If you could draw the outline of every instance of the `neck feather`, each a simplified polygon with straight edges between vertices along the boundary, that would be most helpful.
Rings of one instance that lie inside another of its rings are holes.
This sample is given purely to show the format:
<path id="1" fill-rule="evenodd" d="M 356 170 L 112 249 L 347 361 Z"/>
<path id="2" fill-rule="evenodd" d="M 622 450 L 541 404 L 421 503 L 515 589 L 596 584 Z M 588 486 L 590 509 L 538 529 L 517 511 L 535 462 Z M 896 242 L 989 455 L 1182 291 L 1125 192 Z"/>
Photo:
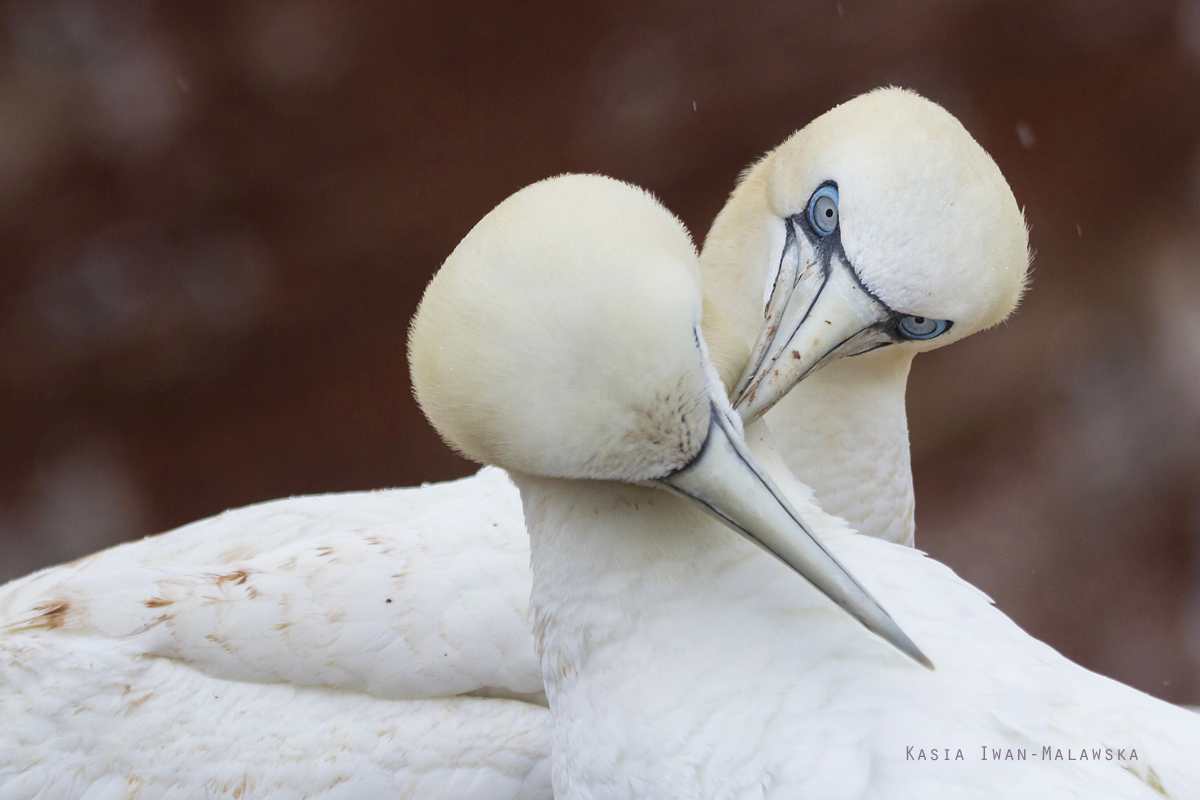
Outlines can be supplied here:
<path id="1" fill-rule="evenodd" d="M 595 672 L 589 658 L 626 659 L 630 639 L 646 640 L 649 629 L 662 629 L 652 638 L 663 642 L 678 635 L 681 620 L 710 622 L 738 605 L 736 632 L 744 635 L 744 608 L 761 605 L 772 610 L 753 616 L 768 620 L 786 606 L 790 615 L 808 607 L 826 614 L 833 605 L 789 568 L 699 509 L 698 505 L 662 490 L 606 481 L 583 481 L 538 477 L 509 472 L 521 495 L 526 525 L 530 535 L 533 582 L 531 605 L 535 619 L 535 635 L 548 692 L 571 682 L 570 676 Z M 789 474 L 765 424 L 760 422 L 747 428 L 746 445 L 817 537 L 827 541 L 853 533 L 841 519 L 826 513 L 814 503 L 812 490 Z"/>
<path id="2" fill-rule="evenodd" d="M 875 352 L 830 363 L 799 384 L 765 416 L 784 460 L 796 477 L 813 488 L 818 502 L 824 511 L 841 517 L 862 534 L 906 545 L 914 544 L 914 497 L 904 393 L 913 354 L 897 348 L 882 348 Z"/>
<path id="3" fill-rule="evenodd" d="M 897 657 L 790 569 L 686 502 L 664 491 L 611 483 L 538 478 L 512 473 L 521 494 L 530 541 L 533 578 L 531 605 L 544 685 L 555 722 L 554 795 L 569 800 L 586 797 L 637 798 L 678 797 L 701 790 L 691 765 L 702 761 L 729 786 L 752 786 L 788 761 L 791 750 L 770 758 L 756 745 L 776 727 L 807 716 L 795 705 L 810 695 L 793 692 L 797 676 L 836 653 L 867 652 Z M 830 541 L 849 532 L 844 524 L 812 505 L 811 492 L 788 475 L 780 460 L 772 455 L 765 424 L 747 430 L 747 445 L 819 537 Z M 767 704 L 735 702 L 746 686 L 789 702 Z M 729 737 L 737 725 L 755 735 Z"/>

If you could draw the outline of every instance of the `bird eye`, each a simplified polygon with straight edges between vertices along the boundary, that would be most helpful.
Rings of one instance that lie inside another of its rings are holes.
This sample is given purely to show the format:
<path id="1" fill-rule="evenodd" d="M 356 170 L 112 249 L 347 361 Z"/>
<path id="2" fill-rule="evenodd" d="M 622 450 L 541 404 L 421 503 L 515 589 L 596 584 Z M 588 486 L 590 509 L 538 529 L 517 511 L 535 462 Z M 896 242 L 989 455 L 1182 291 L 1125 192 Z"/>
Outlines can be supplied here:
<path id="1" fill-rule="evenodd" d="M 926 340 L 934 338 L 945 332 L 951 325 L 950 321 L 909 315 L 901 318 L 897 326 L 898 331 L 905 339 Z"/>
<path id="2" fill-rule="evenodd" d="M 808 207 L 808 221 L 817 234 L 823 237 L 832 234 L 837 227 L 839 217 L 838 206 L 839 196 L 836 186 L 826 185 L 818 189 L 810 199 Z"/>

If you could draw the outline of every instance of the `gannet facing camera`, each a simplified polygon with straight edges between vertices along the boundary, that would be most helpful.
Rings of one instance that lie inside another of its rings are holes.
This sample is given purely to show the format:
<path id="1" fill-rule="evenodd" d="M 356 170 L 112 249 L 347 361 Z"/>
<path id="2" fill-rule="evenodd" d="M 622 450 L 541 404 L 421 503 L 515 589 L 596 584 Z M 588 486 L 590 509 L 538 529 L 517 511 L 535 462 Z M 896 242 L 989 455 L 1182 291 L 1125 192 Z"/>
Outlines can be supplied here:
<path id="1" fill-rule="evenodd" d="M 745 446 L 740 418 L 733 412 L 701 331 L 702 305 L 698 258 L 684 226 L 643 190 L 604 177 L 573 175 L 544 181 L 521 190 L 488 214 L 455 249 L 427 288 L 410 330 L 410 361 L 415 394 L 425 414 L 448 442 L 470 458 L 507 469 L 520 488 L 533 478 L 604 481 L 667 489 L 686 498 L 780 559 L 866 626 L 924 665 L 929 661 L 870 596 L 826 551 Z M 652 505 L 672 507 L 672 499 L 640 488 L 632 493 Z M 561 483 L 562 493 L 579 491 L 571 483 Z"/>
<path id="2" fill-rule="evenodd" d="M 1029 260 L 1026 227 L 1013 195 L 998 167 L 955 118 L 939 106 L 906 90 L 886 89 L 859 96 L 814 120 L 749 169 L 707 236 L 702 257 L 706 286 L 744 335 L 756 341 L 752 357 L 734 393 L 735 406 L 747 421 L 763 415 L 795 387 L 769 420 L 792 470 L 815 490 L 824 510 L 843 516 L 864 534 L 912 543 L 912 496 L 903 390 L 914 354 L 942 346 L 1000 322 L 1014 309 L 1024 287 Z M 762 300 L 745 291 L 746 284 L 765 286 Z"/>

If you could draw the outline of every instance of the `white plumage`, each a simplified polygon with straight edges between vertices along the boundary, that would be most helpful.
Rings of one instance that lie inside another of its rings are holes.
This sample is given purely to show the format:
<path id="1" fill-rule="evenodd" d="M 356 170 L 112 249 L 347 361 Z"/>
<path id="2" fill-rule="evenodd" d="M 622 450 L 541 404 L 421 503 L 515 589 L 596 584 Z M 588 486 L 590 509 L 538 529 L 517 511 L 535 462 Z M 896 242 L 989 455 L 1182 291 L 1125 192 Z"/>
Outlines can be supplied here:
<path id="1" fill-rule="evenodd" d="M 0 798 L 202 797 L 548 797 L 549 723 L 528 620 L 528 541 L 516 492 L 502 471 L 489 469 L 470 479 L 416 489 L 297 498 L 247 507 L 28 576 L 0 588 Z"/>
<path id="2" fill-rule="evenodd" d="M 527 614 L 528 544 L 515 491 L 501 471 L 488 468 L 473 478 L 423 488 L 277 501 L 232 512 L 10 583 L 0 599 L 6 632 L 0 641 L 1 798 L 167 796 L 309 797 L 549 797 L 550 711 L 535 703 L 474 697 L 398 700 L 425 692 L 479 691 L 512 675 L 499 689 L 518 695 L 540 680 Z M 711 567 L 721 582 L 705 577 L 702 635 L 720 652 L 759 651 L 762 663 L 779 669 L 772 685 L 723 668 L 724 661 L 665 663 L 661 655 L 695 643 L 691 626 L 657 642 L 651 654 L 664 681 L 640 689 L 621 678 L 621 691 L 638 700 L 643 724 L 684 707 L 709 711 L 702 688 L 752 684 L 756 694 L 785 700 L 756 722 L 785 744 L 745 767 L 747 791 L 789 753 L 795 757 L 770 790 L 789 797 L 793 774 L 813 797 L 863 797 L 875 786 L 890 787 L 886 796 L 1163 797 L 1150 789 L 1157 781 L 1174 799 L 1195 796 L 1200 728 L 1191 715 L 1078 667 L 1020 631 L 979 592 L 918 551 L 852 534 L 832 521 L 818 529 L 833 552 L 884 605 L 938 666 L 932 675 L 913 668 L 861 633 L 789 573 L 732 538 L 736 556 Z M 742 721 L 727 713 L 710 717 L 665 757 L 695 758 Z M 390 544 L 425 587 L 409 617 L 393 564 L 377 555 Z M 262 591 L 273 570 L 294 556 L 310 573 L 296 581 L 301 597 Z M 306 581 L 352 568 L 328 599 L 303 592 Z M 377 691 L 362 689 L 379 671 L 388 644 L 400 660 L 426 669 L 383 671 Z M 185 632 L 161 619 L 171 606 L 150 607 L 171 591 L 177 617 L 195 619 Z M 364 636 L 351 648 L 335 615 L 350 611 Z M 274 628 L 301 608 L 308 626 L 285 639 Z M 396 525 L 398 511 L 436 514 L 428 528 Z M 246 541 L 244 532 L 277 531 L 276 542 Z M 457 595 L 457 587 L 492 597 L 473 604 Z M 446 524 L 447 507 L 459 511 L 467 525 Z M 725 608 L 726 589 L 737 591 L 736 615 Z M 1107 749 L 1125 751 L 1125 763 L 1104 761 Z M 271 553 L 282 539 L 289 542 L 284 559 Z M 1064 760 L 1041 763 L 1044 746 Z M 622 725 L 618 708 L 598 718 Z M 659 748 L 657 726 L 642 735 Z M 1083 747 L 1102 758 L 1078 761 Z M 694 604 L 686 583 L 675 590 Z M 398 632 L 418 632 L 411 646 Z"/>
<path id="3" fill-rule="evenodd" d="M 1077 666 L 1019 629 L 980 592 L 917 550 L 849 532 L 844 523 L 820 512 L 759 441 L 757 455 L 842 565 L 855 574 L 937 666 L 934 672 L 921 669 L 861 629 L 783 566 L 698 513 L 684 526 L 664 521 L 682 509 L 633 505 L 647 492 L 594 487 L 554 499 L 540 481 L 522 482 L 534 544 L 548 560 L 579 552 L 569 571 L 549 571 L 535 580 L 534 606 L 566 625 L 541 644 L 549 655 L 542 663 L 556 723 L 556 797 L 665 798 L 695 797 L 948 798 L 1200 798 L 1200 718 Z M 634 532 L 616 543 L 602 525 Z"/>
<path id="4" fill-rule="evenodd" d="M 281 500 L 232 512 L 9 583 L 0 592 L 0 797 L 548 797 L 551 729 L 532 637 L 528 540 L 517 493 L 501 471 L 487 469 L 470 479 L 415 489 Z M 760 442 L 773 476 L 833 551 L 930 655 L 939 670 L 927 674 L 872 637 L 783 567 L 704 517 L 687 516 L 689 534 L 713 547 L 663 572 L 652 607 L 630 605 L 645 596 L 647 553 L 638 554 L 640 573 L 607 575 L 595 627 L 574 632 L 591 646 L 600 632 L 625 645 L 593 659 L 596 672 L 546 682 L 565 700 L 557 704 L 563 791 L 613 796 L 1054 796 L 1196 796 L 1200 730 L 1191 716 L 1076 666 L 1020 631 L 979 592 L 916 552 L 855 534 L 821 512 Z M 819 435 L 788 441 L 788 462 L 813 466 L 817 485 L 846 486 L 812 459 L 814 451 L 866 465 L 849 501 L 833 504 L 865 531 L 911 542 L 911 490 L 901 396 L 909 358 L 898 347 L 837 363 L 817 374 L 803 410 L 792 399 L 766 417 L 773 425 Z M 739 328 L 753 334 L 729 281 L 771 280 L 758 243 L 737 242 L 730 225 L 752 226 L 755 206 L 734 196 L 706 249 L 706 281 L 723 302 L 731 299 Z M 845 409 L 841 384 L 856 385 L 845 365 L 889 376 L 888 403 L 899 389 L 899 414 L 856 440 L 829 415 Z M 1041 762 L 1043 746 L 1068 756 L 1110 747 L 1139 753 L 1136 761 Z M 1026 751 L 1025 762 L 982 761 L 980 747 Z M 741 347 L 709 335 L 718 367 Z M 884 503 L 860 489 L 891 473 Z M 745 194 L 768 178 L 765 160 L 739 191 Z M 592 515 L 612 526 L 619 517 L 608 504 Z M 929 759 L 934 748 L 950 749 L 951 761 Z M 888 457 L 859 454 L 882 442 Z M 739 658 L 697 658 L 695 653 L 739 654 Z"/>
<path id="5" fill-rule="evenodd" d="M 602 215 L 574 195 L 579 182 L 559 181 L 523 191 L 544 198 L 538 218 L 588 254 L 606 253 L 600 265 L 569 249 L 552 248 L 561 270 L 514 319 L 508 310 L 537 271 L 481 233 L 465 241 L 429 289 L 413 328 L 412 358 L 418 400 L 447 440 L 473 454 L 493 452 L 520 489 L 531 542 L 535 636 L 554 725 L 553 780 L 556 798 L 832 797 L 1200 797 L 1200 718 L 1076 666 L 1013 625 L 984 595 L 914 549 L 855 533 L 841 520 L 824 513 L 776 455 L 763 422 L 747 428 L 747 468 L 763 470 L 834 555 L 924 648 L 938 669 L 925 670 L 855 622 L 775 556 L 751 545 L 689 500 L 644 484 L 664 482 L 694 499 L 712 497 L 677 479 L 722 447 L 715 428 L 686 466 L 656 478 L 661 453 L 675 453 L 695 438 L 684 429 L 663 425 L 653 437 L 641 436 L 642 421 L 709 391 L 716 421 L 724 391 L 687 374 L 703 343 L 686 339 L 692 316 L 657 302 L 663 286 L 643 277 L 656 266 L 613 254 Z M 602 412 L 608 426 L 592 425 L 589 382 L 563 363 L 604 374 L 652 342 L 659 352 L 616 389 L 636 415 Z M 531 392 L 543 392 L 543 436 L 573 428 L 560 452 L 548 456 L 504 448 L 528 423 L 508 408 Z M 509 395 L 484 408 L 459 403 L 474 381 L 490 381 L 508 348 L 550 352 L 512 376 Z M 605 466 L 604 480 L 584 480 L 593 452 L 608 452 L 614 440 L 631 449 Z M 486 222 L 517 236 L 554 236 L 498 210 Z M 615 320 L 606 313 L 613 296 L 637 312 Z M 737 524 L 731 508 L 705 500 L 719 517 Z M 593 306 L 571 307 L 577 298 L 609 294 Z M 513 275 L 512 288 L 498 290 L 492 274 Z M 685 294 L 685 272 L 664 288 Z M 474 296 L 481 275 L 489 303 Z M 608 337 L 608 326 L 621 326 L 621 337 Z M 934 748 L 953 757 L 932 762 Z"/>

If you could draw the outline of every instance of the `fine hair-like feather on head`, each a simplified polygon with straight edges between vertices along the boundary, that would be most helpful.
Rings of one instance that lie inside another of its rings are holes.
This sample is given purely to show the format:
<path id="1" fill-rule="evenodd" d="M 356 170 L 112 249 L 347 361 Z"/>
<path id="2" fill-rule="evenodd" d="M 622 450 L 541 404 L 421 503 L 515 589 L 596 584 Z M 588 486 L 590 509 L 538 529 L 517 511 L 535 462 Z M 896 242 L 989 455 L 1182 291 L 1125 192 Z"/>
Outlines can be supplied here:
<path id="1" fill-rule="evenodd" d="M 907 345 L 921 349 L 939 347 L 1001 322 L 1016 307 L 1025 286 L 1030 258 L 1026 221 L 996 163 L 951 113 L 911 91 L 892 87 L 863 94 L 818 117 L 748 169 L 707 236 L 703 259 L 708 290 L 732 313 L 744 335 L 757 329 L 762 319 L 761 287 L 768 283 L 772 269 L 771 236 L 782 220 L 804 215 L 811 196 L 823 184 L 835 184 L 839 193 L 840 244 L 865 287 L 890 307 L 911 314 L 954 321 L 946 336 Z"/>
<path id="2" fill-rule="evenodd" d="M 657 479 L 687 464 L 702 448 L 709 425 L 713 372 L 705 357 L 699 329 L 702 313 L 699 265 L 694 246 L 684 226 L 644 190 L 601 176 L 567 175 L 533 184 L 508 198 L 479 222 L 454 250 L 427 288 L 410 329 L 409 356 L 415 394 L 421 408 L 446 441 L 470 459 L 527 473 L 555 477 L 642 481 Z"/>

